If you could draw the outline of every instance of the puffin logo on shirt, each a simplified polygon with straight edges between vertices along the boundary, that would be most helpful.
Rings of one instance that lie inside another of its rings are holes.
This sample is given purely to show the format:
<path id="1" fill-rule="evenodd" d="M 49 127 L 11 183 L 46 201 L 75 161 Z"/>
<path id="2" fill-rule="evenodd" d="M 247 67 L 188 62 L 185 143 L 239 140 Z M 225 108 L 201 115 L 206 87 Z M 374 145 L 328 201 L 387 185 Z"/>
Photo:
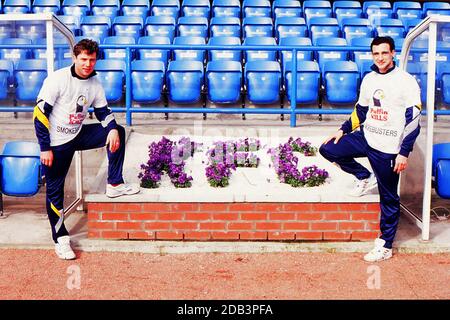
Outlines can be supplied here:
<path id="1" fill-rule="evenodd" d="M 387 121 L 388 119 L 388 115 L 389 115 L 388 111 L 384 109 L 382 105 L 382 101 L 385 97 L 383 90 L 379 89 L 374 92 L 372 99 L 373 97 L 373 102 L 374 106 L 370 109 L 369 113 L 371 118 L 378 121 Z"/>
<path id="2" fill-rule="evenodd" d="M 80 124 L 82 123 L 86 116 L 83 112 L 84 108 L 87 104 L 87 98 L 83 95 L 82 95 L 78 97 L 76 104 L 76 113 L 74 114 L 70 114 L 69 117 L 69 123 L 72 124 Z"/>

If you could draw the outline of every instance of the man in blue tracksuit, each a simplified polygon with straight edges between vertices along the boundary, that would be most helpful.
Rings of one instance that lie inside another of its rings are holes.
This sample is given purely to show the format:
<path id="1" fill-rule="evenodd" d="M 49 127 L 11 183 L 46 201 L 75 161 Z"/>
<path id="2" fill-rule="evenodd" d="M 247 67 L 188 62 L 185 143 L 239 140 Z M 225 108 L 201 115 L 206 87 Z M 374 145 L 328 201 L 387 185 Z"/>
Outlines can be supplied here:
<path id="1" fill-rule="evenodd" d="M 71 248 L 69 234 L 64 224 L 64 183 L 75 151 L 92 149 L 107 146 L 107 153 L 109 161 L 106 193 L 107 197 L 116 197 L 139 192 L 139 187 L 133 185 L 125 184 L 122 175 L 122 171 L 125 153 L 125 129 L 116 123 L 114 116 L 108 107 L 104 90 L 99 80 L 95 77 L 96 73 L 94 69 L 99 51 L 98 45 L 95 41 L 83 39 L 74 46 L 73 51 L 74 63 L 70 66 L 56 71 L 47 77 L 38 95 L 37 102 L 33 115 L 35 129 L 41 151 L 40 159 L 43 165 L 47 186 L 46 205 L 57 256 L 63 259 L 75 259 L 75 254 Z M 94 112 L 100 123 L 82 125 L 90 106 L 94 107 Z"/>
<path id="2" fill-rule="evenodd" d="M 341 127 L 338 131 L 327 139 L 320 148 L 320 153 L 328 160 L 336 164 L 344 171 L 355 176 L 358 180 L 356 187 L 351 193 L 352 196 L 362 196 L 378 186 L 381 212 L 380 227 L 381 234 L 380 238 L 376 239 L 374 249 L 364 256 L 364 260 L 372 262 L 388 259 L 392 256 L 392 245 L 397 229 L 400 212 L 400 202 L 398 191 L 399 174 L 406 168 L 409 154 L 420 131 L 419 120 L 421 108 L 420 89 L 414 77 L 395 66 L 394 58 L 395 54 L 395 47 L 393 39 L 389 37 L 376 37 L 371 44 L 371 48 L 374 64 L 372 68 L 372 72 L 365 76 L 361 84 L 359 99 L 351 116 Z M 353 158 L 367 157 L 373 170 L 373 174 Z M 361 126 L 361 131 L 354 130 Z"/>

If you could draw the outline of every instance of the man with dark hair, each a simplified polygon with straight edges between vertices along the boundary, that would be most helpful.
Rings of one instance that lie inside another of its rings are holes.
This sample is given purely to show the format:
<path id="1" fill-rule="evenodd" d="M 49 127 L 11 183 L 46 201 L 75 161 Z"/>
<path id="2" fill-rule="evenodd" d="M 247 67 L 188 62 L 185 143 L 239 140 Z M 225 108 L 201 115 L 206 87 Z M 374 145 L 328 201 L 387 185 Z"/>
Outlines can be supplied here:
<path id="1" fill-rule="evenodd" d="M 69 67 L 63 68 L 54 72 L 47 77 L 38 95 L 37 102 L 33 115 L 36 134 L 41 150 L 40 158 L 43 165 L 47 188 L 46 205 L 57 256 L 63 259 L 75 259 L 75 255 L 71 248 L 69 234 L 64 224 L 64 182 L 75 151 L 92 149 L 107 146 L 107 153 L 109 161 L 106 195 L 110 197 L 139 193 L 139 187 L 124 183 L 122 172 L 125 153 L 125 129 L 116 123 L 114 116 L 108 106 L 104 90 L 99 80 L 95 77 L 96 73 L 94 69 L 99 51 L 98 45 L 95 41 L 83 39 L 73 47 L 73 64 Z M 90 106 L 94 107 L 94 113 L 100 123 L 82 125 Z"/>
<path id="2" fill-rule="evenodd" d="M 396 233 L 400 212 L 400 199 L 397 191 L 400 172 L 406 169 L 409 154 L 420 131 L 419 120 L 421 108 L 420 89 L 414 77 L 395 66 L 394 58 L 395 54 L 395 47 L 393 39 L 389 37 L 376 37 L 371 44 L 371 50 L 374 63 L 372 67 L 372 72 L 365 76 L 361 84 L 359 99 L 351 116 L 336 133 L 327 138 L 320 148 L 320 153 L 328 160 L 336 164 L 344 171 L 355 176 L 358 182 L 350 195 L 355 196 L 361 196 L 370 192 L 378 186 L 381 212 L 380 225 L 381 237 L 375 240 L 375 246 L 369 253 L 364 256 L 364 260 L 371 262 L 389 259 L 392 255 L 392 244 Z M 373 170 L 373 173 L 356 161 L 357 157 L 367 157 Z M 361 130 L 355 131 L 360 126 Z"/>

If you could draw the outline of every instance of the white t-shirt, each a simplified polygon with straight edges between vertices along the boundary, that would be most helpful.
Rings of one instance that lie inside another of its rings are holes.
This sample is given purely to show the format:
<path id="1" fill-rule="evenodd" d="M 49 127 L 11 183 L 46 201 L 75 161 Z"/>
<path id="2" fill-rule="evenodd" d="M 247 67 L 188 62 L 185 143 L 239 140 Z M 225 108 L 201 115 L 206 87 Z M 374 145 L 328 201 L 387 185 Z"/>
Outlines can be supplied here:
<path id="1" fill-rule="evenodd" d="M 406 121 L 405 116 L 406 109 L 412 106 L 421 104 L 420 93 L 420 89 L 414 77 L 397 67 L 387 74 L 380 74 L 373 71 L 365 76 L 361 84 L 360 95 L 358 102 L 359 106 L 368 106 L 368 110 L 363 129 L 366 140 L 371 147 L 384 153 L 397 154 L 400 150 L 401 144 L 403 140 Z"/>
<path id="2" fill-rule="evenodd" d="M 76 137 L 82 127 L 82 123 L 86 116 L 89 107 L 99 108 L 107 106 L 107 102 L 104 90 L 99 80 L 95 77 L 91 77 L 83 80 L 72 75 L 71 66 L 57 70 L 46 78 L 42 87 L 38 95 L 38 101 L 42 100 L 54 107 L 49 117 L 50 146 L 56 146 L 61 145 L 70 141 Z"/>

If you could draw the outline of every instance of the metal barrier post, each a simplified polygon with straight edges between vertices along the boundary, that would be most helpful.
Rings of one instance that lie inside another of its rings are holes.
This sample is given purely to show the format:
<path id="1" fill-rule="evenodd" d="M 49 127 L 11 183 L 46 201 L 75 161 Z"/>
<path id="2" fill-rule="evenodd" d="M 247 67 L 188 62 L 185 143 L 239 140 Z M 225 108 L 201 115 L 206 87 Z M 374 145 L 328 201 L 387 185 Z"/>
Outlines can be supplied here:
<path id="1" fill-rule="evenodd" d="M 125 94 L 126 104 L 126 122 L 127 126 L 131 126 L 132 124 L 132 120 L 131 99 L 131 50 L 129 46 L 127 46 L 126 49 L 126 63 L 125 78 L 126 84 L 125 82 L 126 88 Z"/>
<path id="2" fill-rule="evenodd" d="M 292 54 L 292 84 L 291 99 L 290 104 L 291 104 L 290 125 L 292 127 L 296 127 L 296 114 L 295 112 L 296 108 L 297 86 L 297 49 L 293 49 Z M 288 90 L 287 87 L 286 90 Z"/>

